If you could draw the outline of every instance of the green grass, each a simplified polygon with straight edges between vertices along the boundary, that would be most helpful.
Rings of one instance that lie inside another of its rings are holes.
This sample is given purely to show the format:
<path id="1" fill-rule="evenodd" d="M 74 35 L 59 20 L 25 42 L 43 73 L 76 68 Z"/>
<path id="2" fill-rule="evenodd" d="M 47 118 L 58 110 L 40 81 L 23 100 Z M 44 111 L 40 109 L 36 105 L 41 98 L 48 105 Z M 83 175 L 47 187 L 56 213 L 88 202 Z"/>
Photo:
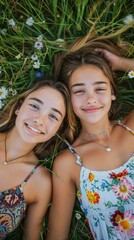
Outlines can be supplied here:
<path id="1" fill-rule="evenodd" d="M 49 73 L 53 73 L 54 54 L 59 51 L 66 50 L 66 44 L 73 42 L 73 40 L 82 35 L 96 33 L 96 35 L 109 35 L 119 40 L 128 41 L 133 45 L 127 56 L 132 58 L 134 54 L 134 31 L 133 33 L 134 24 L 125 25 L 122 19 L 131 14 L 133 15 L 133 2 L 128 0 L 111 0 L 107 1 L 85 0 L 37 0 L 0 0 L 0 6 L 1 11 L 0 18 L 0 66 L 2 70 L 0 77 L 0 87 L 4 87 L 8 90 L 8 94 L 6 98 L 2 100 L 3 105 L 13 98 L 16 90 L 17 94 L 28 87 L 35 82 Z M 129 79 L 126 73 L 122 79 L 118 89 L 117 102 L 123 102 L 119 115 L 123 115 L 134 106 L 134 83 L 133 79 Z M 70 239 L 76 240 L 92 239 L 89 233 L 84 216 L 79 207 L 76 200 L 71 228 Z M 33 66 L 34 62 L 31 58 L 33 54 L 37 55 L 40 62 L 40 68 L 36 70 Z M 43 48 L 41 50 L 37 50 L 34 45 L 40 35 L 42 35 Z M 43 223 L 43 230 L 41 234 L 41 240 L 45 238 L 45 234 L 47 226 L 47 216 Z M 21 239 L 19 229 L 13 235 L 8 238 L 17 240 Z M 32 26 L 27 26 L 26 21 L 28 17 L 33 17 L 34 22 Z M 15 20 L 15 26 L 13 27 L 9 25 L 9 20 L 11 19 Z M 77 220 L 75 215 L 78 211 L 81 215 L 81 219 Z M 52 170 L 53 156 L 48 166 Z M 64 42 L 56 41 L 63 38 Z M 37 77 L 37 73 L 42 75 Z"/>

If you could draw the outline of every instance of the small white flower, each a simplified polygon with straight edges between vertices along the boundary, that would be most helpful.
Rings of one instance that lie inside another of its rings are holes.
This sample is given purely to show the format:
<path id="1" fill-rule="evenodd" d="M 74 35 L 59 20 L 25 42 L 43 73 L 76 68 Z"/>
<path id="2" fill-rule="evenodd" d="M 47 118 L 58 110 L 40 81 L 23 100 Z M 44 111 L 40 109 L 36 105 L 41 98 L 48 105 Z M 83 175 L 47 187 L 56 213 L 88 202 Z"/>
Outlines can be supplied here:
<path id="1" fill-rule="evenodd" d="M 0 99 L 2 99 L 6 98 L 8 94 L 8 90 L 4 87 L 1 87 L 0 90 Z"/>
<path id="2" fill-rule="evenodd" d="M 39 69 L 40 67 L 40 62 L 39 61 L 35 61 L 33 65 L 33 66 L 35 69 Z"/>
<path id="3" fill-rule="evenodd" d="M 7 29 L 5 28 L 1 29 L 0 31 L 2 35 L 6 35 L 7 31 Z"/>
<path id="4" fill-rule="evenodd" d="M 81 215 L 78 213 L 76 213 L 75 216 L 77 220 L 81 219 Z"/>
<path id="5" fill-rule="evenodd" d="M 41 42 L 43 38 L 42 34 L 41 36 L 40 34 L 37 38 L 37 41 Z"/>
<path id="6" fill-rule="evenodd" d="M 31 56 L 31 58 L 33 61 L 37 61 L 38 60 L 38 56 L 34 54 L 34 55 Z"/>
<path id="7" fill-rule="evenodd" d="M 26 23 L 28 26 L 32 26 L 34 22 L 33 18 L 31 17 L 29 18 L 27 18 Z"/>
<path id="8" fill-rule="evenodd" d="M 133 70 L 129 72 L 128 73 L 129 78 L 134 78 L 134 71 Z"/>
<path id="9" fill-rule="evenodd" d="M 0 75 L 2 72 L 2 67 L 0 65 Z"/>
<path id="10" fill-rule="evenodd" d="M 10 26 L 14 27 L 16 25 L 14 20 L 12 19 L 11 19 L 8 21 Z"/>
<path id="11" fill-rule="evenodd" d="M 12 88 L 12 96 L 16 95 L 17 94 L 17 90 L 13 90 Z"/>
<path id="12" fill-rule="evenodd" d="M 123 21 L 126 25 L 130 24 L 134 24 L 134 16 L 131 14 L 129 14 L 129 15 L 125 17 Z"/>
<path id="13" fill-rule="evenodd" d="M 37 41 L 36 43 L 35 41 L 34 47 L 39 50 L 42 48 L 43 48 L 43 43 L 39 41 Z"/>

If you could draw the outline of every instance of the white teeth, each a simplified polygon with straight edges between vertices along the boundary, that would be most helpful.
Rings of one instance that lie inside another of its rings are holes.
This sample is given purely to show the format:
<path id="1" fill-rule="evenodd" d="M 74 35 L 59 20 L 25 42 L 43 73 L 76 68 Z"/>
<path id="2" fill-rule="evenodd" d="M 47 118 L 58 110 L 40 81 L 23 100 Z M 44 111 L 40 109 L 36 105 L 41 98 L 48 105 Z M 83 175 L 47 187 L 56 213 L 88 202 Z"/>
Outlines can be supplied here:
<path id="1" fill-rule="evenodd" d="M 27 126 L 33 131 L 39 133 L 40 133 L 42 132 L 34 128 L 29 125 Z"/>

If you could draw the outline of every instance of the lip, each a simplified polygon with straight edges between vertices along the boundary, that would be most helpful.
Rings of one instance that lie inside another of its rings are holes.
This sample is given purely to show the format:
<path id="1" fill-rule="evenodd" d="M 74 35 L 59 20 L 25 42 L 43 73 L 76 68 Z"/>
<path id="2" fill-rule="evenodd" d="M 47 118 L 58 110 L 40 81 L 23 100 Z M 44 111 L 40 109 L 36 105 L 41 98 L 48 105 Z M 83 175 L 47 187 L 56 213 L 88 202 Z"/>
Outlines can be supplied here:
<path id="1" fill-rule="evenodd" d="M 45 134 L 42 132 L 38 129 L 33 126 L 29 125 L 30 124 L 25 123 L 25 125 L 29 133 L 31 133 L 37 136 L 42 135 L 40 134 Z"/>
<path id="2" fill-rule="evenodd" d="M 97 112 L 101 109 L 103 108 L 101 107 L 89 107 L 91 108 L 86 108 L 82 109 L 84 112 L 89 113 L 93 113 Z"/>

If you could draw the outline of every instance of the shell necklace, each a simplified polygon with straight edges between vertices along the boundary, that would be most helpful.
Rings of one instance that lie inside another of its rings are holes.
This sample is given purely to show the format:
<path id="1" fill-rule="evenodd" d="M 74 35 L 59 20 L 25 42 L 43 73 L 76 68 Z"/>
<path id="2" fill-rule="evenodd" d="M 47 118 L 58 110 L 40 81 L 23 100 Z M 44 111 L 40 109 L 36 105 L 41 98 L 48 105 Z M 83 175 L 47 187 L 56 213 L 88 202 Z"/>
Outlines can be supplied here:
<path id="1" fill-rule="evenodd" d="M 113 128 L 114 124 L 112 125 L 110 125 L 106 130 L 105 132 L 104 130 L 99 132 L 95 134 L 86 133 L 90 136 L 93 137 L 101 135 L 104 136 L 102 137 L 106 136 L 106 135 L 109 129 L 110 130 Z M 104 147 L 105 151 L 107 152 L 111 152 L 112 148 L 111 150 L 110 143 L 110 139 L 109 137 L 107 145 L 105 145 L 99 142 L 97 142 L 95 143 L 101 146 Z"/>

